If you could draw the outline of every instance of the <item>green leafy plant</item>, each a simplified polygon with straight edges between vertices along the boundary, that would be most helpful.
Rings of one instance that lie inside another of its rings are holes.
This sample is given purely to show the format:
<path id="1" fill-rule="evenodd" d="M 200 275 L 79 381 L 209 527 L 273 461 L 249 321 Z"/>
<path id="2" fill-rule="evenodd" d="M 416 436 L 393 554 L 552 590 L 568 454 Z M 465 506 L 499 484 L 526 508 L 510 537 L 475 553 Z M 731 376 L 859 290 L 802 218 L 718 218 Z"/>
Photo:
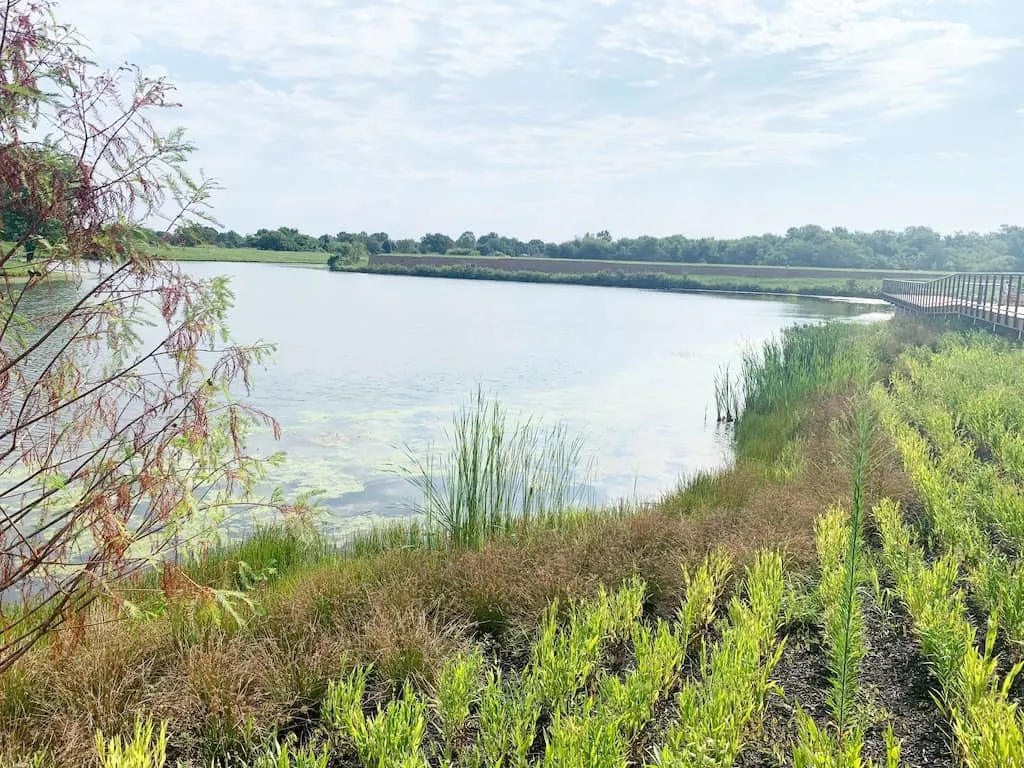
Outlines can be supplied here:
<path id="1" fill-rule="evenodd" d="M 782 652 L 782 644 L 774 641 L 780 622 L 784 585 L 781 559 L 777 553 L 765 552 L 759 555 L 748 572 L 746 584 L 746 604 L 735 597 L 730 604 L 728 621 L 714 650 L 705 645 L 701 652 L 701 679 L 685 684 L 677 696 L 679 716 L 667 733 L 664 744 L 654 751 L 654 766 L 731 766 L 743 747 L 745 732 L 751 721 L 761 713 L 765 699 L 773 687 L 769 677 Z"/>
<path id="2" fill-rule="evenodd" d="M 541 768 L 626 768 L 629 742 L 620 729 L 615 718 L 600 715 L 593 700 L 587 699 L 576 713 L 568 714 L 558 710 L 555 714 L 548 730 L 544 755 L 540 763 Z"/>
<path id="3" fill-rule="evenodd" d="M 477 741 L 469 759 L 470 764 L 478 768 L 502 768 L 506 766 L 513 768 L 522 768 L 528 764 L 528 755 L 536 739 L 536 728 L 542 709 L 538 687 L 528 678 L 514 678 L 505 686 L 500 670 L 490 670 L 481 695 L 479 710 L 479 731 Z"/>
<path id="4" fill-rule="evenodd" d="M 478 648 L 445 661 L 438 676 L 433 704 L 444 746 L 444 759 L 451 761 L 455 744 L 464 731 L 474 705 L 479 700 L 481 688 L 481 672 L 485 661 Z"/>
<path id="5" fill-rule="evenodd" d="M 853 729 L 842 739 L 838 738 L 838 733 L 830 728 L 819 728 L 812 718 L 798 706 L 796 714 L 797 738 L 792 751 L 792 768 L 899 768 L 902 748 L 890 724 L 883 730 L 883 740 L 885 747 L 885 761 L 881 764 L 862 758 L 863 744 L 863 732 L 859 729 Z"/>
<path id="6" fill-rule="evenodd" d="M 367 718 L 353 708 L 348 708 L 349 717 L 346 721 L 348 735 L 363 764 L 371 768 L 426 768 L 427 762 L 421 751 L 421 747 L 426 726 L 425 706 L 407 682 L 400 697 L 391 701 L 372 718 Z"/>
<path id="7" fill-rule="evenodd" d="M 884 559 L 890 566 L 897 590 L 912 618 L 914 630 L 939 686 L 941 703 L 949 715 L 962 760 L 970 768 L 995 768 L 999 766 L 1024 766 L 1024 721 L 1016 703 L 1010 700 L 1009 689 L 1023 664 L 1016 665 L 1004 676 L 1000 677 L 998 658 L 993 654 L 999 616 L 992 615 L 981 651 L 976 647 L 976 629 L 968 619 L 963 592 L 956 585 L 958 574 L 957 560 L 952 552 L 932 565 L 927 564 L 920 549 L 912 545 L 912 537 L 901 520 L 898 505 L 884 501 L 875 511 L 883 541 Z"/>
<path id="8" fill-rule="evenodd" d="M 126 739 L 116 735 L 107 741 L 101 732 L 96 734 L 96 747 L 100 765 L 104 768 L 163 768 L 166 763 L 167 735 L 167 724 L 162 722 L 158 730 L 150 719 L 145 719 L 140 716 L 136 718 L 132 736 Z"/>
<path id="9" fill-rule="evenodd" d="M 328 768 L 331 756 L 327 744 L 322 744 L 318 747 L 313 743 L 302 746 L 297 746 L 295 735 L 291 735 L 281 743 L 275 739 L 255 762 L 254 768 Z"/>

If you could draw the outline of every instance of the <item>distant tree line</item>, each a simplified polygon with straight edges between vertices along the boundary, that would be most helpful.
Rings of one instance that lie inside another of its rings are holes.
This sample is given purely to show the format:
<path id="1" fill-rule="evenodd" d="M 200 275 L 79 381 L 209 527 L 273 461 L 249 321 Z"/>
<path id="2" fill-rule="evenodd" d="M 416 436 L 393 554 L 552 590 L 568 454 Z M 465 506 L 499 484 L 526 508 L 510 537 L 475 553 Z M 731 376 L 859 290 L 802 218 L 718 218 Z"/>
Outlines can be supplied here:
<path id="1" fill-rule="evenodd" d="M 994 232 L 943 235 L 928 227 L 910 227 L 900 231 L 883 230 L 868 232 L 811 225 L 790 229 L 783 235 L 769 234 L 732 239 L 690 238 L 681 235 L 614 239 L 607 230 L 558 243 L 536 239 L 525 241 L 493 232 L 477 237 L 471 230 L 454 238 L 442 233 L 428 233 L 417 239 L 392 239 L 387 233 L 343 232 L 315 237 L 291 228 L 263 229 L 246 236 L 233 231 L 221 232 L 212 227 L 195 225 L 181 228 L 163 240 L 175 245 L 192 246 L 203 245 L 281 251 L 318 251 L 327 254 L 334 263 L 357 263 L 377 253 L 547 257 L 573 259 L 860 268 L 969 271 L 1024 270 L 1024 226 L 1004 226 Z"/>

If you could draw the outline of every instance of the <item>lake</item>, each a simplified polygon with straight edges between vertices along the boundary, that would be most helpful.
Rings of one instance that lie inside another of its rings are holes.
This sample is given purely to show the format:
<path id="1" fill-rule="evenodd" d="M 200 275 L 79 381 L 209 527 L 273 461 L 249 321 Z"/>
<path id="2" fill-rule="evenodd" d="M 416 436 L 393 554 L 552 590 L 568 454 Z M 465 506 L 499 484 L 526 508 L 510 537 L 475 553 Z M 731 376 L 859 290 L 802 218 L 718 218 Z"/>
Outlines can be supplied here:
<path id="1" fill-rule="evenodd" d="M 878 304 L 802 298 L 663 293 L 626 289 L 330 273 L 317 269 L 262 264 L 192 263 L 181 267 L 196 276 L 229 275 L 237 299 L 229 323 L 237 342 L 271 341 L 278 345 L 271 365 L 256 372 L 252 404 L 275 415 L 284 430 L 281 442 L 259 433 L 249 444 L 261 453 L 285 450 L 288 461 L 270 479 L 288 493 L 321 488 L 326 528 L 339 535 L 380 520 L 408 515 L 418 495 L 398 471 L 410 451 L 423 456 L 431 444 L 440 445 L 454 410 L 468 402 L 478 384 L 517 414 L 563 423 L 584 437 L 587 457 L 593 461 L 591 495 L 598 502 L 627 498 L 653 498 L 674 488 L 680 478 L 699 469 L 721 466 L 730 460 L 728 433 L 715 425 L 713 376 L 724 365 L 737 362 L 743 350 L 790 325 L 839 318 L 869 321 L 888 315 Z"/>

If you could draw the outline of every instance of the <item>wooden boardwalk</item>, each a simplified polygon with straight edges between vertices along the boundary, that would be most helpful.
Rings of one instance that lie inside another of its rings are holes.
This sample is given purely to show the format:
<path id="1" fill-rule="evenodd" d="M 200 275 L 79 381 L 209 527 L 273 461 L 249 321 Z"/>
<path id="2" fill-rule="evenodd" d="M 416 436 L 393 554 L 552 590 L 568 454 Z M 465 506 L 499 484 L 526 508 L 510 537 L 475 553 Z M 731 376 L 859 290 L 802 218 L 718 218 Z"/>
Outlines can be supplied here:
<path id="1" fill-rule="evenodd" d="M 1024 273 L 956 273 L 932 281 L 883 280 L 882 298 L 896 307 L 897 311 L 924 316 L 951 316 L 970 320 L 976 324 L 983 324 L 993 331 L 1019 338 L 1024 337 Z"/>

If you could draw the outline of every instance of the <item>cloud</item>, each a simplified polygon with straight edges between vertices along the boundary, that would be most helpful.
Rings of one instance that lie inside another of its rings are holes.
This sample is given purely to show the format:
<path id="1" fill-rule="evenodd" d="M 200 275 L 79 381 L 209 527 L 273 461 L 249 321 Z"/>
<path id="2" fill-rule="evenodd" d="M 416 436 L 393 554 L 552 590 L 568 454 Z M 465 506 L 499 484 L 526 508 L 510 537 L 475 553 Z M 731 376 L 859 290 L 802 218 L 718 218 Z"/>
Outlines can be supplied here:
<path id="1" fill-rule="evenodd" d="M 702 66 L 713 60 L 749 62 L 746 67 L 770 66 L 777 74 L 771 86 L 778 97 L 787 99 L 796 113 L 821 120 L 852 112 L 871 111 L 874 117 L 899 117 L 940 108 L 952 102 L 970 70 L 994 61 L 1020 42 L 1014 38 L 977 32 L 966 24 L 925 15 L 936 4 L 922 0 L 787 0 L 770 11 L 752 0 L 705 1 L 643 0 L 638 10 L 607 30 L 601 43 L 611 50 L 632 52 L 671 64 Z"/>
<path id="2" fill-rule="evenodd" d="M 184 110 L 160 119 L 185 124 L 201 150 L 202 164 L 227 185 L 223 207 L 239 220 L 254 221 L 270 210 L 364 210 L 373 204 L 412 209 L 412 190 L 435 189 L 423 206 L 445 205 L 444 185 L 459 185 L 496 207 L 530 189 L 582 201 L 593 189 L 628 183 L 655 184 L 706 169 L 754 169 L 767 166 L 813 167 L 884 134 L 883 125 L 944 109 L 969 92 L 975 72 L 1010 55 L 1018 41 L 975 24 L 953 0 L 478 0 L 62 0 L 62 14 L 84 31 L 101 59 L 112 63 L 128 58 L 178 81 Z"/>
<path id="3" fill-rule="evenodd" d="M 333 3 L 320 0 L 178 0 L 172 3 L 154 0 L 67 0 L 62 6 L 102 53 L 121 55 L 139 53 L 149 43 L 219 58 L 265 77 L 327 80 L 357 77 L 392 79 L 439 71 L 447 74 L 483 76 L 513 65 L 532 52 L 554 43 L 564 23 L 545 3 L 527 0 L 513 7 L 498 0 L 381 0 Z"/>

